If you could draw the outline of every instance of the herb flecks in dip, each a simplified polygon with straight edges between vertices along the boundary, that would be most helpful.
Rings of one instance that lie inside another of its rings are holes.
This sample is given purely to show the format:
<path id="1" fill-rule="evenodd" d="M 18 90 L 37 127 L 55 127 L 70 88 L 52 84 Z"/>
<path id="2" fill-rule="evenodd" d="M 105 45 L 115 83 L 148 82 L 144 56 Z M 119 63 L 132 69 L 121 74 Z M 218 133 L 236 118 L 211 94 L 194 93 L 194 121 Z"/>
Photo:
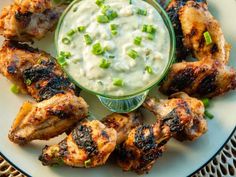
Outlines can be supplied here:
<path id="1" fill-rule="evenodd" d="M 160 15 L 153 6 L 142 0 L 87 0 L 83 0 L 75 3 L 67 13 L 64 18 L 61 24 L 58 36 L 58 50 L 60 54 L 59 59 L 71 77 L 83 87 L 98 93 L 113 96 L 120 96 L 129 95 L 135 93 L 151 86 L 160 76 L 165 69 L 169 60 L 170 40 L 169 32 Z"/>

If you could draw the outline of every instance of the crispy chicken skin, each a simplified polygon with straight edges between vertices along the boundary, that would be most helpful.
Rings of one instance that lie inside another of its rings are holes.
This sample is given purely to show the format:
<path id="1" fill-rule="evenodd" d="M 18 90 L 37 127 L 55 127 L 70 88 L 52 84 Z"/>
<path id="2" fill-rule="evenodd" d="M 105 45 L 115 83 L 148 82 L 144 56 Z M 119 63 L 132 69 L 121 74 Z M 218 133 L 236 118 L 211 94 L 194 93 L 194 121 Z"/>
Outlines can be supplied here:
<path id="1" fill-rule="evenodd" d="M 148 173 L 151 169 L 154 163 L 156 162 L 157 158 L 161 156 L 165 149 L 165 145 L 166 143 L 170 138 L 170 130 L 168 126 L 164 125 L 161 121 L 157 121 L 155 124 L 149 125 L 141 125 L 131 130 L 126 141 L 121 144 L 117 149 L 117 157 L 118 165 L 125 171 L 134 171 L 139 174 Z"/>
<path id="2" fill-rule="evenodd" d="M 207 57 L 213 59 L 211 60 L 216 60 L 224 64 L 228 64 L 230 50 L 230 46 L 225 39 L 225 38 L 219 23 L 211 14 L 208 10 L 206 3 L 200 3 L 193 1 L 188 1 L 184 6 L 180 8 L 179 13 L 179 18 L 181 25 L 183 33 L 183 42 L 185 47 L 193 53 L 195 57 L 199 60 L 203 60 Z M 210 35 L 212 40 L 211 44 L 207 45 L 205 41 L 204 34 L 207 30 Z"/>
<path id="3" fill-rule="evenodd" d="M 57 63 L 55 59 L 45 52 L 31 47 L 25 44 L 21 44 L 17 42 L 11 41 L 5 41 L 0 51 L 0 73 L 1 73 L 20 88 L 23 93 L 28 93 L 34 98 L 38 101 L 41 101 L 49 98 L 59 93 L 65 93 L 69 92 L 78 94 L 79 91 L 77 87 L 68 80 L 60 66 Z"/>
<path id="4" fill-rule="evenodd" d="M 83 118 L 87 117 L 88 111 L 88 106 L 84 100 L 80 97 L 75 96 L 69 93 L 65 94 L 58 94 L 51 98 L 38 103 L 25 102 L 21 108 L 17 116 L 14 121 L 9 134 L 9 139 L 13 142 L 19 144 L 25 144 L 33 140 L 46 140 L 56 136 L 64 132 L 69 129 L 77 123 Z"/>
<path id="5" fill-rule="evenodd" d="M 203 61 L 191 62 L 184 62 L 173 64 L 168 75 L 165 80 L 160 87 L 160 91 L 168 95 L 177 92 L 181 91 L 185 92 L 190 95 L 198 97 L 209 97 L 209 98 L 223 94 L 231 90 L 236 88 L 236 72 L 234 69 L 219 63 L 213 60 L 201 60 Z"/>
<path id="6" fill-rule="evenodd" d="M 219 23 L 211 14 L 208 10 L 207 4 L 205 0 L 172 0 L 166 10 L 171 20 L 176 34 L 177 44 L 177 58 L 182 60 L 186 58 L 191 52 L 198 60 L 202 60 L 207 57 L 225 64 L 227 64 L 229 59 L 230 46 L 225 39 L 225 38 Z M 212 37 L 212 43 L 208 46 L 205 41 L 204 34 L 207 30 Z"/>
<path id="7" fill-rule="evenodd" d="M 15 0 L 12 4 L 8 6 L 3 9 L 0 15 L 0 34 L 9 39 L 21 41 L 31 41 L 35 38 L 36 39 L 40 39 L 45 36 L 48 31 L 52 31 L 58 21 L 60 16 L 66 7 L 65 3 L 54 4 L 53 0 Z"/>
<path id="8" fill-rule="evenodd" d="M 202 101 L 192 97 L 189 97 L 186 93 L 181 92 L 171 95 L 169 99 L 163 100 L 158 100 L 154 98 L 147 98 L 144 103 L 143 106 L 147 109 L 155 114 L 158 120 L 162 120 L 164 124 L 170 127 L 170 131 L 175 138 L 182 141 L 185 140 L 195 140 L 203 135 L 207 130 L 207 123 L 204 117 L 204 112 L 205 110 Z"/>
<path id="9" fill-rule="evenodd" d="M 107 116 L 103 119 L 102 118 L 102 123 L 106 125 L 107 127 L 116 129 L 117 134 L 117 144 L 119 144 L 125 140 L 126 140 L 127 137 L 129 132 L 134 128 L 142 123 L 142 116 L 140 112 L 138 111 L 134 111 L 136 112 L 124 113 L 121 114 L 117 113 L 113 113 Z"/>
<path id="10" fill-rule="evenodd" d="M 84 167 L 89 168 L 99 166 L 104 164 L 113 150 L 114 150 L 116 145 L 117 135 L 116 131 L 112 128 L 107 128 L 104 124 L 97 120 L 91 121 L 86 121 L 78 125 L 64 140 L 57 144 L 50 146 L 46 146 L 43 150 L 42 154 L 39 158 L 42 162 L 43 165 L 49 165 L 60 164 L 62 163 L 70 166 L 77 167 Z"/>

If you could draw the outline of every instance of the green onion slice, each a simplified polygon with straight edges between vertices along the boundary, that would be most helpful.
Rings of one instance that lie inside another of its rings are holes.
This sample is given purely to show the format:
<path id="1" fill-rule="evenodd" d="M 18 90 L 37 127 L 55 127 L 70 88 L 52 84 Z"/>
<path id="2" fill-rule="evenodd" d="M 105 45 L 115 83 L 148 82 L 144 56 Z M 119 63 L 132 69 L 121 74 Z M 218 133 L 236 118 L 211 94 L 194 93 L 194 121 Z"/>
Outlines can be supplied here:
<path id="1" fill-rule="evenodd" d="M 210 34 L 207 30 L 205 33 L 204 31 L 204 35 L 203 33 L 205 39 L 206 45 L 208 45 L 212 43 L 212 39 Z"/>
<path id="2" fill-rule="evenodd" d="M 75 30 L 71 29 L 71 30 L 67 32 L 67 34 L 69 37 L 73 36 L 76 32 Z"/>
<path id="3" fill-rule="evenodd" d="M 91 159 L 87 160 L 84 162 L 84 165 L 86 168 L 90 166 L 91 164 Z"/>
<path id="4" fill-rule="evenodd" d="M 123 80 L 119 78 L 114 78 L 113 81 L 113 85 L 118 86 L 120 87 L 124 85 Z"/>
<path id="5" fill-rule="evenodd" d="M 138 36 L 136 37 L 135 37 L 134 41 L 133 41 L 135 45 L 141 45 L 142 39 L 142 37 Z"/>
<path id="6" fill-rule="evenodd" d="M 208 111 L 206 109 L 204 114 L 205 116 L 206 117 L 210 119 L 213 119 L 214 117 L 215 116 Z"/>
<path id="7" fill-rule="evenodd" d="M 105 0 L 96 0 L 96 4 L 100 7 L 104 4 Z"/>
<path id="8" fill-rule="evenodd" d="M 20 90 L 18 86 L 14 84 L 13 84 L 10 89 L 12 93 L 17 94 L 21 91 Z"/>
<path id="9" fill-rule="evenodd" d="M 110 64 L 111 64 L 110 61 L 106 60 L 108 59 L 102 58 L 100 62 L 100 63 L 99 67 L 105 69 L 109 68 Z"/>
<path id="10" fill-rule="evenodd" d="M 208 98 L 205 98 L 201 100 L 203 103 L 205 108 L 208 107 L 209 107 L 210 103 Z"/>
<path id="11" fill-rule="evenodd" d="M 25 84 L 29 86 L 30 84 L 31 86 L 32 81 L 30 79 L 26 79 Z"/>
<path id="12" fill-rule="evenodd" d="M 136 12 L 139 16 L 140 15 L 146 16 L 147 14 L 147 10 L 145 9 L 138 8 Z"/>
<path id="13" fill-rule="evenodd" d="M 67 58 L 67 59 L 71 57 L 72 56 L 70 52 L 61 51 L 60 54 L 60 56 Z"/>
<path id="14" fill-rule="evenodd" d="M 77 27 L 78 32 L 84 32 L 86 28 L 85 26 L 81 26 Z"/>
<path id="15" fill-rule="evenodd" d="M 129 51 L 128 49 L 127 55 L 133 59 L 135 59 L 139 56 L 138 52 L 132 49 L 130 49 Z"/>
<path id="16" fill-rule="evenodd" d="M 66 37 L 65 37 L 63 38 L 62 39 L 62 43 L 67 45 L 71 43 L 70 39 Z"/>
<path id="17" fill-rule="evenodd" d="M 102 23 L 108 23 L 109 21 L 108 17 L 105 15 L 101 15 L 97 16 L 97 22 Z"/>
<path id="18" fill-rule="evenodd" d="M 92 43 L 92 38 L 88 35 L 90 34 L 85 34 L 84 36 L 84 40 L 86 44 L 87 45 L 93 44 Z"/>
<path id="19" fill-rule="evenodd" d="M 62 66 L 66 66 L 67 64 L 66 59 L 65 61 L 65 57 L 61 56 L 60 55 L 57 59 L 58 63 Z"/>
<path id="20" fill-rule="evenodd" d="M 104 51 L 100 43 L 97 43 L 93 45 L 92 48 L 92 53 L 96 55 L 100 55 L 104 53 Z"/>
<path id="21" fill-rule="evenodd" d="M 149 74 L 153 74 L 153 70 L 151 66 L 146 66 L 145 69 Z"/>

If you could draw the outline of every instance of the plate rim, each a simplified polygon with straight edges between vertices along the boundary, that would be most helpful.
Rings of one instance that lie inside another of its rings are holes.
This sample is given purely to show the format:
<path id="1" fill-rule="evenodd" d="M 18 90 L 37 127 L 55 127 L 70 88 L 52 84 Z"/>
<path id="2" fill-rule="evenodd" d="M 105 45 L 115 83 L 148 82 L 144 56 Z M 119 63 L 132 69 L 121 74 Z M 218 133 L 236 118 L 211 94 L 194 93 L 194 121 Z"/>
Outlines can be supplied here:
<path id="1" fill-rule="evenodd" d="M 190 177 L 196 173 L 205 166 L 216 157 L 221 150 L 222 150 L 232 137 L 236 130 L 236 125 L 226 140 L 216 152 L 217 153 L 213 153 L 215 154 L 210 158 L 198 168 L 193 172 L 190 174 L 186 176 L 189 177 Z M 30 175 L 20 168 L 15 164 L 12 162 L 0 151 L 0 157 L 1 155 L 4 160 L 5 160 L 13 167 L 24 175 L 28 177 L 31 177 L 31 175 Z"/>

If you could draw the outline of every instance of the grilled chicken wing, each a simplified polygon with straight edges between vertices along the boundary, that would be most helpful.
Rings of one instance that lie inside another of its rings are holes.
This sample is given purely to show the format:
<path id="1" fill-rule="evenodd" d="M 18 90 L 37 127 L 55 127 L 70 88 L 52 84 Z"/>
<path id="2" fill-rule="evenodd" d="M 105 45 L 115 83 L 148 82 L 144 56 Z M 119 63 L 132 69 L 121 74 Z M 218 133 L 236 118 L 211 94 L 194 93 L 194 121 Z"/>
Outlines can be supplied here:
<path id="1" fill-rule="evenodd" d="M 46 33 L 53 30 L 60 16 L 66 7 L 66 2 L 65 4 L 63 0 L 62 3 L 56 4 L 51 0 L 15 0 L 12 4 L 4 8 L 1 13 L 0 18 L 0 34 L 9 39 L 21 41 L 32 41 L 33 38 L 40 39 L 45 36 Z"/>
<path id="2" fill-rule="evenodd" d="M 117 151 L 118 165 L 125 171 L 134 171 L 139 174 L 148 173 L 146 172 L 150 171 L 157 158 L 160 157 L 165 149 L 165 145 L 166 143 L 170 138 L 170 130 L 168 126 L 162 124 L 161 121 L 157 121 L 155 124 L 151 125 L 142 125 L 132 129 L 128 136 L 128 137 L 125 142 L 123 142 L 119 147 L 118 145 Z"/>
<path id="3" fill-rule="evenodd" d="M 71 83 L 65 75 L 61 68 L 57 63 L 54 58 L 45 52 L 32 48 L 25 44 L 21 44 L 13 41 L 5 41 L 3 46 L 0 51 L 0 72 L 11 81 L 20 87 L 21 91 L 29 94 L 38 101 L 43 101 L 41 100 L 47 99 L 59 93 L 65 93 L 69 92 L 78 94 L 79 90 L 75 85 Z"/>
<path id="4" fill-rule="evenodd" d="M 211 14 L 208 10 L 207 5 L 203 3 L 199 4 L 198 2 L 192 1 L 188 1 L 179 11 L 179 18 L 181 25 L 183 33 L 183 38 L 184 46 L 193 53 L 196 58 L 203 61 L 206 57 L 211 59 L 216 60 L 224 64 L 228 64 L 230 50 L 230 46 L 225 39 L 225 38 L 219 23 Z M 209 32 L 212 40 L 212 43 L 207 46 L 204 35 L 205 32 Z"/>
<path id="5" fill-rule="evenodd" d="M 171 95 L 170 99 L 164 100 L 158 100 L 154 98 L 149 98 L 143 103 L 144 107 L 151 111 L 156 115 L 158 120 L 162 120 L 164 124 L 170 127 L 170 130 L 173 136 L 179 140 L 194 140 L 198 138 L 204 134 L 207 130 L 207 123 L 204 117 L 204 111 L 205 111 L 203 103 L 199 100 L 195 98 L 190 97 L 186 94 L 182 92 Z"/>
<path id="6" fill-rule="evenodd" d="M 165 80 L 161 86 L 160 91 L 166 94 L 170 94 L 181 91 L 185 92 L 190 95 L 193 95 L 199 97 L 212 97 L 220 95 L 228 91 L 236 88 L 236 72 L 234 69 L 224 65 L 212 60 L 201 60 L 203 61 L 191 62 L 185 62 L 177 63 L 172 66 L 168 75 Z"/>
<path id="7" fill-rule="evenodd" d="M 140 112 L 137 111 L 133 112 L 120 114 L 118 113 L 113 113 L 102 119 L 102 123 L 106 125 L 107 127 L 116 129 L 117 134 L 117 144 L 119 144 L 125 140 L 126 140 L 127 137 L 129 132 L 134 128 L 142 123 L 142 116 Z"/>
<path id="8" fill-rule="evenodd" d="M 207 4 L 205 0 L 172 0 L 167 9 L 166 10 L 171 20 L 176 33 L 177 43 L 177 58 L 181 59 L 185 59 L 187 55 L 191 52 L 198 60 L 203 60 L 207 57 L 225 64 L 227 64 L 229 59 L 230 45 L 226 41 L 221 28 L 218 22 L 211 14 L 208 10 Z M 208 31 L 212 39 L 212 43 L 208 45 L 206 44 L 204 34 L 204 33 Z"/>
<path id="9" fill-rule="evenodd" d="M 88 106 L 84 100 L 80 97 L 75 96 L 69 93 L 65 94 L 58 94 L 51 98 L 38 103 L 25 102 L 21 108 L 13 124 L 9 133 L 9 139 L 13 142 L 19 144 L 24 144 L 36 139 L 45 140 L 49 139 L 62 133 L 69 129 L 77 123 L 82 119 L 86 117 L 88 113 Z"/>
<path id="10" fill-rule="evenodd" d="M 112 128 L 108 128 L 98 120 L 91 121 L 86 121 L 78 125 L 63 141 L 58 144 L 50 146 L 46 146 L 43 150 L 42 155 L 38 158 L 42 161 L 43 165 L 51 165 L 61 163 L 71 166 L 76 167 L 85 167 L 87 168 L 99 166 L 104 164 L 113 150 L 114 150 L 116 145 L 117 135 L 116 131 Z"/>

